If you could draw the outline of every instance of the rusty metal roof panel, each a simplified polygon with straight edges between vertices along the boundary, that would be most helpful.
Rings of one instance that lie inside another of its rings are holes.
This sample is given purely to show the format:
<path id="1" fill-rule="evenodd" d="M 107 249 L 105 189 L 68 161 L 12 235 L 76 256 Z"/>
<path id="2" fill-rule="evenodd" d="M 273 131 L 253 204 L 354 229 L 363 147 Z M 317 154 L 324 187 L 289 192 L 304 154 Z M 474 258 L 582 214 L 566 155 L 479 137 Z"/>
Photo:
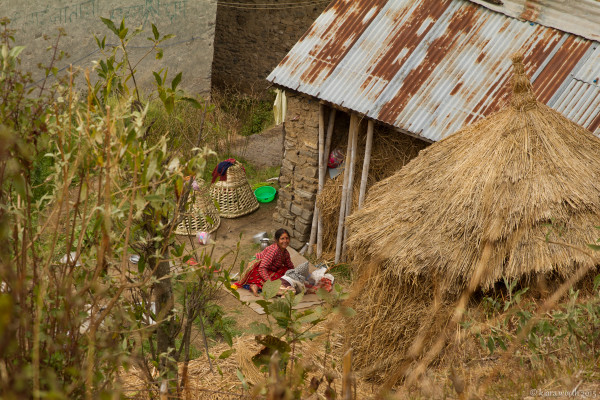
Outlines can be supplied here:
<path id="1" fill-rule="evenodd" d="M 600 135 L 600 44 L 594 43 L 588 50 L 574 70 L 570 74 L 563 84 L 563 86 L 547 104 L 560 112 L 568 118 L 577 123 L 586 127 L 595 134 Z"/>
<path id="2" fill-rule="evenodd" d="M 500 4 L 495 4 L 487 0 L 469 0 L 471 1 L 498 12 L 515 18 L 519 18 L 578 35 L 593 40 L 600 40 L 600 0 L 570 0 L 550 1 L 528 0 L 502 0 Z"/>
<path id="3" fill-rule="evenodd" d="M 583 91 L 571 87 L 572 72 L 579 70 L 588 78 L 597 73 L 598 57 L 591 49 L 598 43 L 541 25 L 508 17 L 465 0 L 341 0 L 333 2 L 268 78 L 273 82 L 363 114 L 369 117 L 433 141 L 439 140 L 460 128 L 501 108 L 508 98 L 508 84 L 511 74 L 510 54 L 521 49 L 525 54 L 524 64 L 540 100 L 550 105 L 571 104 L 566 98 L 570 94 L 595 95 L 592 88 Z M 572 106 L 586 110 L 572 111 L 592 127 L 595 121 L 588 116 L 599 113 L 596 101 L 579 101 Z"/>
<path id="4" fill-rule="evenodd" d="M 365 114 L 376 119 L 380 108 L 385 104 L 388 93 L 393 87 L 394 82 L 400 82 L 412 69 L 424 46 L 423 38 L 436 34 L 432 31 L 441 27 L 438 23 L 452 4 L 451 0 L 435 1 L 405 2 L 407 7 L 398 7 L 398 2 L 388 2 L 385 8 L 381 10 L 372 30 L 365 32 L 367 35 L 356 43 L 355 47 L 348 53 L 347 59 L 341 64 L 337 74 L 324 86 L 324 99 L 332 102 L 336 99 L 343 99 L 345 107 L 356 110 L 366 110 Z"/>
<path id="5" fill-rule="evenodd" d="M 271 80 L 277 75 L 286 76 L 284 86 L 299 90 L 307 94 L 317 96 L 320 90 L 320 86 L 326 81 L 342 59 L 372 21 L 385 2 L 380 0 L 341 0 L 332 2 L 318 18 L 308 31 L 294 46 L 278 67 L 278 72 L 273 71 L 267 79 Z"/>

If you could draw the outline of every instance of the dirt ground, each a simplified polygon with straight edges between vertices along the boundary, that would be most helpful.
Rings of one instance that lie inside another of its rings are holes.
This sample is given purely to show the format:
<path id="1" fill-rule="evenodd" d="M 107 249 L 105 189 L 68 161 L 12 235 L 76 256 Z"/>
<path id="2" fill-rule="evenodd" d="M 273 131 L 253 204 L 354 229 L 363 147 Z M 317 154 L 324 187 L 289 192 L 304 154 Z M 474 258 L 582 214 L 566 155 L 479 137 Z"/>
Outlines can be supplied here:
<path id="1" fill-rule="evenodd" d="M 239 242 L 239 252 L 236 263 L 238 264 L 241 259 L 247 260 L 249 256 L 253 255 L 260 250 L 258 245 L 254 243 L 252 237 L 260 232 L 267 232 L 272 239 L 274 231 L 281 227 L 273 221 L 273 216 L 276 206 L 276 200 L 269 203 L 261 203 L 257 210 L 247 215 L 236 218 L 221 218 L 220 226 L 215 232 L 211 233 L 211 238 L 214 242 L 213 259 L 217 259 L 224 255 L 226 255 L 222 262 L 227 265 L 234 262 L 236 250 Z M 211 245 L 201 247 L 205 250 L 210 250 Z"/>
<path id="2" fill-rule="evenodd" d="M 242 260 L 246 262 L 256 253 L 260 250 L 259 245 L 253 241 L 253 236 L 265 231 L 272 239 L 275 231 L 282 227 L 273 221 L 273 216 L 277 203 L 276 199 L 269 203 L 260 203 L 259 209 L 249 214 L 236 218 L 221 218 L 220 227 L 210 235 L 215 245 L 197 246 L 198 257 L 202 251 L 212 252 L 212 260 L 218 260 L 223 257 L 221 264 L 227 268 L 233 265 L 232 273 L 239 271 L 239 267 Z M 256 167 L 261 168 L 280 166 L 283 154 L 283 126 L 279 125 L 268 129 L 262 133 L 246 137 L 240 137 L 231 143 L 231 152 L 236 156 L 242 157 Z M 266 316 L 258 314 L 249 308 L 243 305 L 234 297 L 223 289 L 215 302 L 222 306 L 227 316 L 235 319 L 237 324 L 236 329 L 244 332 L 253 321 L 265 322 Z M 192 249 L 190 242 L 194 237 L 179 236 L 178 241 L 188 243 L 187 249 Z M 194 341 L 199 344 L 200 337 L 196 336 Z"/>

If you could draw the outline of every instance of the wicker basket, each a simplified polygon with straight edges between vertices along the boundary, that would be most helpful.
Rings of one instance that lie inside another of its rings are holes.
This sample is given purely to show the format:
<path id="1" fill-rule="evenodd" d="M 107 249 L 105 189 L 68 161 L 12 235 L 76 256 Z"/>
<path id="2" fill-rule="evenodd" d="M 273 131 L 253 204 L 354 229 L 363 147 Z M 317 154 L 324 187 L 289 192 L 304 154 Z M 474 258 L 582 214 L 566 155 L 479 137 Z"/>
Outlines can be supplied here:
<path id="1" fill-rule="evenodd" d="M 193 191 L 190 195 L 195 197 L 192 200 L 189 212 L 184 214 L 184 218 L 178 225 L 175 230 L 176 235 L 194 235 L 198 232 L 201 231 L 210 233 L 215 231 L 220 225 L 220 217 L 217 209 L 214 203 L 206 191 L 203 189 L 200 191 Z"/>
<path id="2" fill-rule="evenodd" d="M 219 206 L 219 213 L 222 218 L 234 218 L 248 214 L 259 208 L 259 204 L 246 178 L 245 172 L 241 164 L 237 161 L 227 169 L 227 180 L 214 182 L 210 188 L 210 194 L 213 200 L 215 200 Z"/>

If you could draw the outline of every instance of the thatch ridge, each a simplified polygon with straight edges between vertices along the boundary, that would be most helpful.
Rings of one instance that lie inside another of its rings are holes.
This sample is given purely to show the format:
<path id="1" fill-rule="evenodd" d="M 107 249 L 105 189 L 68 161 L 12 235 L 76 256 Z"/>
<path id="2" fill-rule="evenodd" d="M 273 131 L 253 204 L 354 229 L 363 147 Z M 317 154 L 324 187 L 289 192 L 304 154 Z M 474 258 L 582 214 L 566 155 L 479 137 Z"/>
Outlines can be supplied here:
<path id="1" fill-rule="evenodd" d="M 600 165 L 596 158 L 600 153 L 600 139 L 547 106 L 536 101 L 519 58 L 515 57 L 514 92 L 510 107 L 463 129 L 424 150 L 396 174 L 377 184 L 369 191 L 365 207 L 348 218 L 350 233 L 348 244 L 357 256 L 376 259 L 399 274 L 436 274 L 443 277 L 448 286 L 462 287 L 469 278 L 480 255 L 484 240 L 493 243 L 495 250 L 482 285 L 487 288 L 502 277 L 517 278 L 530 274 L 556 271 L 561 275 L 568 275 L 576 262 L 583 264 L 593 261 L 569 247 L 546 243 L 545 238 L 550 229 L 549 224 L 561 229 L 561 240 L 578 245 L 595 242 L 600 232 L 594 227 L 600 224 Z"/>

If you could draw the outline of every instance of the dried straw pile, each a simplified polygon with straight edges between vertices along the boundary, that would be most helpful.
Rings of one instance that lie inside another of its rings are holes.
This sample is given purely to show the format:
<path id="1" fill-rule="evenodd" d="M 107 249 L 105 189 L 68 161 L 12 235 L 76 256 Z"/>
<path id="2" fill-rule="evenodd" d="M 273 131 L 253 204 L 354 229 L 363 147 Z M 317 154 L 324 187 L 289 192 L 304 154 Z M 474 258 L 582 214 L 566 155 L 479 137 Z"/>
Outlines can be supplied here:
<path id="1" fill-rule="evenodd" d="M 350 232 L 348 245 L 355 257 L 359 270 L 369 272 L 355 290 L 357 315 L 347 332 L 351 342 L 357 351 L 357 364 L 361 367 L 373 366 L 371 376 L 380 377 L 402 358 L 416 337 L 429 339 L 437 333 L 436 329 L 448 320 L 438 311 L 453 301 L 467 284 L 486 289 L 502 278 L 526 280 L 539 274 L 567 277 L 579 266 L 593 266 L 596 262 L 569 246 L 547 243 L 548 223 L 561 228 L 561 241 L 580 246 L 595 242 L 600 232 L 595 228 L 600 222 L 600 164 L 597 159 L 600 152 L 600 139 L 543 104 L 537 102 L 529 80 L 524 71 L 521 55 L 514 55 L 513 96 L 509 106 L 495 114 L 463 129 L 424 150 L 396 174 L 372 187 L 364 208 L 349 217 Z M 433 320 L 432 309 L 440 316 L 430 329 L 425 320 Z M 435 302 L 433 292 L 440 294 Z"/>
<path id="2" fill-rule="evenodd" d="M 187 374 L 188 378 L 186 388 L 183 392 L 181 398 L 216 400 L 217 399 L 239 399 L 241 392 L 241 384 L 236 375 L 237 361 L 233 356 L 223 360 L 213 360 L 213 372 L 211 372 L 207 359 L 203 356 L 189 362 Z M 139 368 L 133 367 L 122 373 L 120 378 L 126 399 L 147 400 L 159 398 L 158 390 L 149 383 L 146 377 Z M 217 356 L 229 348 L 226 344 L 220 344 L 211 348 L 211 353 Z M 183 363 L 179 363 L 179 379 L 181 380 L 183 370 Z M 222 370 L 223 377 L 217 372 L 216 365 Z M 153 371 L 156 376 L 158 371 Z"/>
<path id="3" fill-rule="evenodd" d="M 367 184 L 367 188 L 391 175 L 405 165 L 418 154 L 420 150 L 426 147 L 427 143 L 409 136 L 400 134 L 381 126 L 374 136 Z M 335 248 L 343 180 L 343 174 L 339 174 L 336 178 L 327 180 L 322 191 L 317 197 L 318 208 L 322 211 L 324 232 L 323 239 L 323 260 L 333 261 L 335 254 Z M 359 137 L 359 141 L 355 171 L 355 177 L 353 185 L 353 193 L 352 212 L 357 208 L 362 169 L 365 151 L 366 135 L 363 131 Z M 347 136 L 337 146 L 345 149 L 347 144 Z"/>
<path id="4" fill-rule="evenodd" d="M 188 380 L 187 389 L 182 394 L 181 399 L 225 399 L 256 398 L 253 394 L 252 389 L 242 391 L 242 385 L 237 375 L 238 368 L 251 387 L 267 383 L 268 376 L 259 371 L 250 359 L 261 350 L 262 346 L 257 343 L 253 336 L 238 337 L 234 342 L 235 353 L 227 359 L 216 359 L 212 361 L 214 372 L 210 372 L 208 362 L 204 356 L 190 362 L 188 369 Z M 322 334 L 312 341 L 300 343 L 295 350 L 295 355 L 302 355 L 301 362 L 312 369 L 306 380 L 307 386 L 313 376 L 321 378 L 325 370 L 334 375 L 334 387 L 338 394 L 341 393 L 342 370 L 342 357 L 345 352 L 339 326 L 340 321 L 338 317 L 332 317 L 325 325 L 315 328 Z M 137 368 L 130 368 L 128 372 L 122 374 L 121 379 L 127 398 L 139 400 L 148 400 L 158 397 L 158 391 L 150 390 L 150 386 Z M 362 399 L 372 397 L 373 387 L 369 384 L 358 381 L 356 386 L 357 394 L 356 398 Z M 211 354 L 218 355 L 229 348 L 226 344 L 222 343 L 211 348 Z M 319 388 L 319 396 L 303 397 L 310 399 L 324 398 L 322 394 L 327 385 L 323 383 Z M 329 340 L 330 352 L 326 354 L 326 340 Z M 217 364 L 223 374 L 219 374 L 216 368 Z M 182 371 L 182 363 L 180 363 L 180 380 Z"/>

